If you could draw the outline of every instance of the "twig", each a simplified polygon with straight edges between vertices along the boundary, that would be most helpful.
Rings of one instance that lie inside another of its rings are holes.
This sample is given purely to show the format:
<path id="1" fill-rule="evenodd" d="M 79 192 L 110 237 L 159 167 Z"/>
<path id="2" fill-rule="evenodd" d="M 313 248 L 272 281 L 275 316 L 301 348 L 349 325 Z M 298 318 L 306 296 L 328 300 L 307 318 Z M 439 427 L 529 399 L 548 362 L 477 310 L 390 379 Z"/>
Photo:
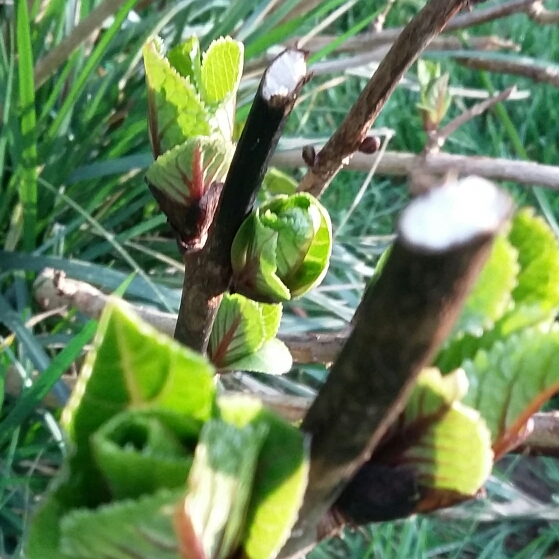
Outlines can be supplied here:
<path id="1" fill-rule="evenodd" d="M 554 25 L 559 23 L 559 10 L 547 10 L 544 6 L 542 0 L 537 0 L 530 6 L 526 10 L 527 15 L 535 22 L 539 24 L 547 25 L 549 24 Z"/>
<path id="2" fill-rule="evenodd" d="M 110 297 L 95 287 L 85 282 L 68 278 L 62 273 L 46 268 L 37 278 L 34 285 L 34 296 L 43 309 L 51 311 L 59 311 L 65 308 L 74 308 L 91 318 L 95 319 L 99 318 Z M 338 332 L 334 333 L 308 333 L 295 336 L 283 335 L 278 336 L 288 347 L 295 362 L 300 363 L 319 363 L 328 364 L 332 363 L 339 353 L 347 337 L 347 332 Z M 138 305 L 130 305 L 131 309 L 143 320 L 147 322 L 163 333 L 172 336 L 176 328 L 177 314 L 162 312 L 154 308 Z"/>
<path id="3" fill-rule="evenodd" d="M 183 290 L 175 334 L 177 340 L 197 351 L 205 353 L 214 319 L 223 293 L 228 289 L 231 279 L 230 251 L 235 234 L 252 207 L 263 178 L 284 126 L 301 88 L 308 78 L 304 52 L 299 50 L 286 50 L 273 61 L 262 78 L 230 167 L 214 222 L 205 247 L 198 251 L 184 253 L 185 271 Z"/>
<path id="4" fill-rule="evenodd" d="M 477 175 L 495 181 L 509 181 L 532 186 L 537 185 L 559 191 L 559 167 L 531 162 L 476 156 L 469 156 L 441 153 L 429 155 L 424 159 L 422 155 L 402 152 L 393 152 L 387 151 L 381 158 L 376 175 L 404 176 L 411 176 L 418 166 L 423 165 L 425 170 L 440 176 L 446 175 L 450 171 L 455 171 L 462 175 Z M 301 154 L 301 149 L 292 149 L 276 153 L 273 159 L 273 164 L 280 167 L 296 168 L 305 166 Z M 378 156 L 377 154 L 369 155 L 360 153 L 356 153 L 352 158 L 346 169 L 367 172 Z"/>
<path id="5" fill-rule="evenodd" d="M 473 106 L 465 111 L 442 128 L 431 133 L 424 149 L 424 153 L 432 154 L 439 152 L 448 138 L 459 129 L 462 125 L 485 112 L 496 104 L 507 99 L 516 92 L 516 86 L 513 86 Z"/>
<path id="6" fill-rule="evenodd" d="M 448 183 L 414 200 L 400 218 L 397 237 L 381 276 L 366 290 L 354 328 L 331 370 L 327 380 L 306 415 L 301 428 L 311 436 L 311 459 L 308 486 L 298 520 L 280 557 L 292 557 L 316 542 L 318 524 L 346 484 L 365 462 L 403 408 L 417 376 L 451 330 L 467 295 L 486 259 L 494 237 L 512 213 L 512 202 L 508 196 L 483 179 L 472 178 L 456 183 Z"/>
<path id="7" fill-rule="evenodd" d="M 349 56 L 319 61 L 312 65 L 310 69 L 314 75 L 343 72 L 348 69 L 360 67 L 372 63 L 381 61 L 390 48 L 392 43 L 386 43 L 369 49 L 365 41 L 362 48 L 356 48 Z M 458 50 L 466 47 L 480 51 L 493 51 L 503 49 L 519 51 L 520 47 L 511 40 L 505 39 L 498 36 L 483 36 L 469 37 L 464 39 L 452 36 L 438 36 L 433 38 L 432 42 L 426 47 L 425 51 L 435 51 Z M 244 68 L 243 81 L 260 77 L 270 60 L 267 56 L 248 61 Z"/>
<path id="8" fill-rule="evenodd" d="M 559 68 L 556 66 L 544 66 L 538 61 L 532 61 L 528 59 L 510 60 L 488 59 L 480 58 L 472 56 L 458 56 L 453 58 L 460 64 L 469 68 L 477 70 L 482 70 L 499 73 L 509 74 L 527 78 L 539 83 L 547 83 L 559 88 Z"/>
<path id="9" fill-rule="evenodd" d="M 443 31 L 447 33 L 468 28 L 529 10 L 531 6 L 539 4 L 539 0 L 512 0 L 487 9 L 473 11 L 457 15 L 451 19 Z M 363 33 L 350 38 L 340 45 L 335 52 L 349 52 L 369 50 L 395 42 L 405 28 L 399 27 L 376 32 Z M 321 36 L 310 39 L 304 47 L 312 52 L 318 51 L 327 46 L 334 40 L 337 36 Z M 291 40 L 289 44 L 297 44 L 297 38 Z"/>
<path id="10" fill-rule="evenodd" d="M 105 0 L 93 10 L 86 19 L 82 20 L 71 32 L 68 36 L 36 63 L 34 70 L 34 84 L 36 89 L 39 89 L 44 82 L 63 64 L 66 62 L 73 52 L 89 39 L 101 26 L 106 19 L 115 13 L 125 4 L 126 0 Z"/>
<path id="11" fill-rule="evenodd" d="M 529 422 L 528 431 L 528 435 L 520 445 L 510 452 L 534 455 L 541 455 L 546 456 L 559 457 L 559 412 L 555 411 L 556 412 L 540 413 L 533 415 Z"/>
<path id="12" fill-rule="evenodd" d="M 467 0 L 429 0 L 425 6 L 404 29 L 366 86 L 340 126 L 318 155 L 316 164 L 309 169 L 299 186 L 299 191 L 307 191 L 319 197 L 343 165 L 345 160 L 355 153 L 390 95 L 406 71 L 434 36 L 438 34 L 454 14 L 467 5 Z"/>

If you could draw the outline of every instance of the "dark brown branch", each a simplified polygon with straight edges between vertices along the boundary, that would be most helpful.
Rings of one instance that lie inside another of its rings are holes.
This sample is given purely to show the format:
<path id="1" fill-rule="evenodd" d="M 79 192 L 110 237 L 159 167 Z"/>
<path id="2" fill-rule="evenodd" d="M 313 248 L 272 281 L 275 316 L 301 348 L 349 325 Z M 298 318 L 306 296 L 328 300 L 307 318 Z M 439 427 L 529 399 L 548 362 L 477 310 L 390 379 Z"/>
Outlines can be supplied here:
<path id="1" fill-rule="evenodd" d="M 509 74 L 524 77 L 540 83 L 547 83 L 559 88 L 559 71 L 556 66 L 545 66 L 539 61 L 532 61 L 524 59 L 514 60 L 487 59 L 470 56 L 453 57 L 458 63 L 469 68 L 477 70 L 482 70 L 499 73 Z"/>
<path id="2" fill-rule="evenodd" d="M 402 410 L 419 372 L 427 364 L 452 328 L 467 295 L 487 257 L 493 238 L 511 214 L 512 206 L 509 197 L 481 179 L 470 179 L 467 184 L 447 184 L 416 199 L 403 213 L 399 223 L 399 233 L 380 277 L 367 289 L 353 330 L 331 370 L 327 380 L 304 419 L 301 429 L 311 436 L 311 460 L 308 485 L 298 521 L 281 556 L 291 557 L 316 542 L 317 526 L 345 485 L 370 456 L 388 428 Z M 480 206 L 487 210 L 486 218 L 478 222 Z M 425 224 L 436 221 L 438 227 L 430 229 Z"/>
<path id="3" fill-rule="evenodd" d="M 461 9 L 470 3 L 466 0 L 429 0 L 425 6 L 403 30 L 349 112 L 341 126 L 330 139 L 318 155 L 316 164 L 308 171 L 299 186 L 299 191 L 307 191 L 319 197 L 343 165 L 345 160 L 355 153 L 390 95 L 403 75 L 434 36 L 440 33 L 449 20 Z"/>
<path id="4" fill-rule="evenodd" d="M 276 58 L 264 74 L 239 142 L 225 183 L 213 226 L 206 245 L 202 250 L 184 254 L 185 273 L 181 303 L 175 333 L 175 339 L 197 351 L 205 353 L 212 327 L 222 295 L 229 287 L 231 276 L 230 249 L 236 232 L 251 209 L 274 150 L 300 90 L 307 79 L 305 56 L 301 50 L 286 50 Z"/>
<path id="5" fill-rule="evenodd" d="M 445 153 L 431 154 L 426 157 L 411 153 L 386 151 L 382 156 L 378 154 L 369 155 L 361 153 L 356 153 L 348 164 L 346 169 L 368 172 L 380 156 L 376 173 L 380 175 L 401 176 L 411 176 L 418 167 L 433 174 L 442 176 L 454 171 L 462 175 L 474 174 L 495 181 L 509 181 L 531 186 L 536 185 L 545 187 L 555 190 L 559 190 L 559 167 L 531 162 L 489 157 L 457 155 Z M 305 166 L 301 154 L 301 148 L 277 152 L 272 160 L 275 166 L 292 168 Z"/>

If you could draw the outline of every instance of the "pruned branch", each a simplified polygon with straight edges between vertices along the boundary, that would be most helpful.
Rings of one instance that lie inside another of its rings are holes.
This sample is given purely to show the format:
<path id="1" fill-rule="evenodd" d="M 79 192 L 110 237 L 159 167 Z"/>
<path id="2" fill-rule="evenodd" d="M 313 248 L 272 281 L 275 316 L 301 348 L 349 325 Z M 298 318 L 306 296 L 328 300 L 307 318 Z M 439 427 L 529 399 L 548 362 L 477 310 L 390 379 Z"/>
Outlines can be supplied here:
<path id="1" fill-rule="evenodd" d="M 263 178 L 284 126 L 302 86 L 308 79 L 304 53 L 299 50 L 286 50 L 273 61 L 263 76 L 234 155 L 224 186 L 220 202 L 206 246 L 198 251 L 184 253 L 185 271 L 183 290 L 175 334 L 176 339 L 191 348 L 202 353 L 206 351 L 212 326 L 223 294 L 229 287 L 232 277 L 230 254 L 233 239 L 244 219 L 251 210 Z"/>
<path id="2" fill-rule="evenodd" d="M 418 167 L 435 175 L 443 176 L 450 172 L 454 171 L 461 175 L 468 175 L 472 174 L 496 181 L 509 181 L 531 186 L 536 185 L 545 187 L 555 190 L 559 190 L 559 167 L 531 162 L 478 156 L 469 156 L 441 153 L 424 156 L 411 153 L 386 151 L 381 157 L 377 170 L 377 175 L 404 176 L 411 176 Z M 276 153 L 273 159 L 273 164 L 279 167 L 295 168 L 305 166 L 301 154 L 301 149 L 292 149 Z M 348 164 L 346 169 L 368 172 L 380 154 L 369 155 L 361 153 L 356 153 Z"/>
<path id="3" fill-rule="evenodd" d="M 420 370 L 427 364 L 452 328 L 467 295 L 486 259 L 494 237 L 513 212 L 510 197 L 483 179 L 467 179 L 461 182 L 443 185 L 416 199 L 403 213 L 399 222 L 398 235 L 381 275 L 366 291 L 353 330 L 331 370 L 327 380 L 305 417 L 301 429 L 311 436 L 311 460 L 308 487 L 298 521 L 281 556 L 292 557 L 316 541 L 318 524 L 346 484 L 365 462 L 403 408 Z"/>
<path id="4" fill-rule="evenodd" d="M 390 95 L 403 75 L 434 36 L 438 34 L 455 14 L 469 3 L 467 0 L 429 0 L 425 6 L 402 31 L 351 109 L 343 122 L 318 155 L 315 165 L 309 169 L 299 186 L 299 191 L 307 191 L 316 196 L 320 196 L 347 159 L 355 153 Z"/>

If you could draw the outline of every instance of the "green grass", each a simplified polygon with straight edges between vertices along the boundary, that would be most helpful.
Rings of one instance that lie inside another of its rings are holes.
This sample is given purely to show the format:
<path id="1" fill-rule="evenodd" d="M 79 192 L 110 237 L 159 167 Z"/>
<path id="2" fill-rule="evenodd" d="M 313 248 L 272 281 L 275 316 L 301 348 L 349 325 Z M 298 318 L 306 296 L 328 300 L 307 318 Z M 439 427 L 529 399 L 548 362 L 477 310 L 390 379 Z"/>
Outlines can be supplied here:
<path id="1" fill-rule="evenodd" d="M 32 279 L 43 268 L 50 265 L 111 292 L 131 278 L 125 297 L 171 310 L 178 308 L 181 277 L 176 246 L 142 178 L 150 159 L 146 123 L 147 106 L 142 71 L 139 65 L 141 44 L 154 32 L 162 33 L 170 45 L 176 43 L 182 28 L 205 33 L 205 42 L 234 30 L 247 42 L 247 55 L 256 58 L 280 38 L 307 34 L 331 11 L 345 2 L 330 0 L 304 16 L 282 23 L 284 12 L 258 23 L 258 15 L 269 5 L 267 0 L 194 0 L 150 6 L 142 11 L 138 22 L 126 18 L 135 1 L 128 0 L 92 44 L 87 42 L 66 58 L 42 86 L 35 88 L 32 66 L 63 38 L 79 2 L 51 0 L 41 20 L 37 23 L 37 1 L 27 15 L 26 2 L 16 0 L 14 12 L 0 5 L 0 119 L 0 391 L 9 368 L 24 384 L 21 396 L 6 392 L 0 414 L 0 557 L 19 557 L 19 545 L 29 514 L 67 450 L 56 420 L 59 410 L 46 411 L 37 403 L 52 386 L 63 399 L 64 389 L 58 380 L 91 337 L 93 323 L 78 313 L 45 317 L 33 297 Z M 286 310 L 283 331 L 341 327 L 350 319 L 372 267 L 394 229 L 395 218 L 409 198 L 404 180 L 376 176 L 351 214 L 347 212 L 363 183 L 364 173 L 343 172 L 336 178 L 324 197 L 335 227 L 342 222 L 328 277 L 319 289 Z M 558 541 L 557 529 L 547 523 L 530 533 L 535 519 L 482 525 L 475 521 L 454 522 L 420 517 L 400 523 L 388 524 L 347 534 L 345 539 L 325 543 L 314 552 L 314 557 L 540 557 Z M 552 87 L 509 76 L 483 74 L 463 68 L 444 55 L 437 55 L 453 86 L 501 89 L 515 83 L 530 92 L 530 100 L 506 102 L 502 107 L 465 124 L 448 142 L 444 149 L 453 153 L 530 159 L 551 165 L 559 162 L 559 92 Z M 296 108 L 287 129 L 287 136 L 308 138 L 328 136 L 342 120 L 364 85 L 364 79 L 348 76 L 340 86 L 320 92 L 313 89 L 333 76 L 316 78 L 304 91 L 311 94 Z M 426 140 L 416 108 L 418 93 L 398 87 L 374 126 L 392 128 L 391 150 L 419 152 Z M 559 35 L 553 27 L 542 28 L 520 15 L 469 31 L 477 35 L 499 34 L 520 44 L 524 56 L 559 61 Z M 356 34 L 385 3 L 360 0 L 325 32 Z M 521 203 L 536 205 L 552 224 L 559 218 L 559 197 L 552 192 L 507 185 Z M 304 394 L 323 383 L 326 372 L 320 366 L 296 369 L 288 378 L 273 380 L 280 389 Z M 398 0 L 388 16 L 388 26 L 401 25 L 418 10 L 422 2 Z M 510 545 L 511 537 L 525 531 L 532 534 L 522 550 Z M 456 99 L 449 116 L 455 116 L 471 99 Z M 96 3 L 81 2 L 80 19 L 86 19 Z M 557 467 L 551 465 L 547 475 L 559 479 Z M 285 2 L 285 14 L 296 1 Z"/>

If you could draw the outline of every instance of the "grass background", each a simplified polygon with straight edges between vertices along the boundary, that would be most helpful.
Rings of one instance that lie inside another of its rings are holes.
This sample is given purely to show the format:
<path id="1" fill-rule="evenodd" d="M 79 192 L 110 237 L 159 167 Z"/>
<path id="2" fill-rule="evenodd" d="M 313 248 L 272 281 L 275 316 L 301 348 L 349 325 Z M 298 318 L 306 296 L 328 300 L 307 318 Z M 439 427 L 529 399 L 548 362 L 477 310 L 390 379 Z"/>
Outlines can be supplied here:
<path id="1" fill-rule="evenodd" d="M 371 15 L 385 6 L 385 0 L 325 0 L 316 7 L 294 13 L 306 0 L 193 0 L 146 2 L 124 0 L 100 30 L 64 57 L 40 85 L 36 81 L 37 63 L 102 4 L 94 0 L 18 0 L 0 5 L 0 341 L 0 557 L 20 557 L 21 537 L 33 506 L 56 471 L 67 450 L 57 423 L 58 410 L 41 407 L 41 399 L 53 386 L 61 401 L 67 396 L 59 377 L 77 371 L 75 362 L 93 334 L 94 323 L 72 310 L 58 315 L 43 313 L 33 297 L 33 278 L 47 265 L 111 291 L 126 285 L 126 297 L 172 311 L 178 308 L 181 281 L 180 260 L 164 220 L 142 179 L 150 158 L 146 125 L 147 103 L 139 50 L 148 36 L 159 32 L 170 46 L 191 33 L 198 33 L 206 46 L 215 37 L 231 33 L 246 43 L 247 61 L 263 56 L 267 49 L 287 37 L 312 33 L 329 14 L 340 11 L 323 33 L 352 35 L 370 24 Z M 363 185 L 364 173 L 341 172 L 323 198 L 333 220 L 337 240 L 328 277 L 319 289 L 286 309 L 283 332 L 338 328 L 351 318 L 365 283 L 394 226 L 396 216 L 409 198 L 404 180 L 375 176 L 356 207 L 350 206 Z M 345 538 L 326 542 L 313 552 L 313 557 L 550 557 L 559 542 L 559 528 L 532 513 L 483 524 L 478 520 L 483 502 L 465 506 L 465 518 L 454 520 L 439 516 L 416 518 L 346 533 Z M 436 56 L 453 87 L 499 90 L 516 83 L 530 98 L 511 102 L 464 125 L 444 147 L 452 153 L 528 159 L 549 164 L 559 163 L 559 91 L 553 87 L 510 76 L 474 72 L 459 66 L 444 51 Z M 366 80 L 347 73 L 336 87 L 321 89 L 334 75 L 317 76 L 308 86 L 287 127 L 286 137 L 311 140 L 330 136 L 357 97 Z M 529 56 L 545 61 L 559 61 L 559 34 L 554 26 L 542 27 L 520 14 L 456 34 L 466 41 L 469 35 L 497 35 L 518 44 L 521 51 L 510 56 Z M 418 93 L 400 86 L 388 102 L 374 126 L 394 130 L 388 149 L 420 152 L 426 139 L 417 109 Z M 509 185 L 519 202 L 537 206 L 558 233 L 559 199 L 553 192 Z M 268 380 L 287 392 L 306 394 L 320 386 L 326 372 L 319 366 L 296 369 L 286 378 Z M 395 0 L 387 17 L 386 28 L 404 24 L 424 5 L 422 0 Z M 507 475 L 494 479 L 491 496 L 514 503 Z M 3 389 L 9 368 L 22 379 L 23 391 L 17 396 Z M 559 470 L 550 459 L 533 474 L 548 480 L 559 480 Z M 245 82 L 239 99 L 239 114 L 247 109 L 254 87 Z M 448 116 L 455 116 L 473 100 L 457 97 Z M 272 3 L 278 11 L 263 18 Z M 545 6 L 559 9 L 559 1 L 550 1 Z"/>

